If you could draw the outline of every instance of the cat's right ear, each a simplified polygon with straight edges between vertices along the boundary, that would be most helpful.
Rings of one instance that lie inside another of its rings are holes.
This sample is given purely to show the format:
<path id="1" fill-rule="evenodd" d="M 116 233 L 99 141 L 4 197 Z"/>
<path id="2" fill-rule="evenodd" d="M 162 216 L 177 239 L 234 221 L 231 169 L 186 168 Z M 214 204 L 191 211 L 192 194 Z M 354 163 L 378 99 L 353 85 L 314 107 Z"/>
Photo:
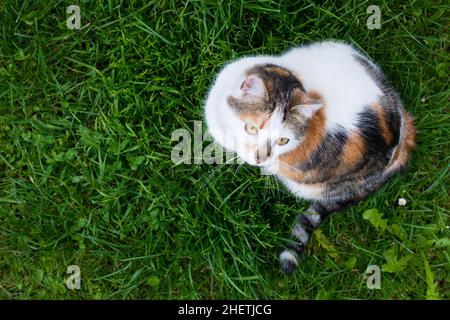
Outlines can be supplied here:
<path id="1" fill-rule="evenodd" d="M 321 95 L 314 91 L 311 91 L 307 93 L 304 92 L 299 89 L 294 89 L 292 96 L 296 105 L 292 107 L 292 111 L 294 115 L 297 119 L 302 121 L 310 119 L 316 112 L 324 106 L 324 101 Z"/>
<path id="2" fill-rule="evenodd" d="M 256 98 L 265 100 L 268 99 L 268 94 L 263 80 L 259 77 L 255 75 L 250 75 L 245 79 L 241 85 L 240 90 L 241 88 L 241 96 L 244 98 Z"/>

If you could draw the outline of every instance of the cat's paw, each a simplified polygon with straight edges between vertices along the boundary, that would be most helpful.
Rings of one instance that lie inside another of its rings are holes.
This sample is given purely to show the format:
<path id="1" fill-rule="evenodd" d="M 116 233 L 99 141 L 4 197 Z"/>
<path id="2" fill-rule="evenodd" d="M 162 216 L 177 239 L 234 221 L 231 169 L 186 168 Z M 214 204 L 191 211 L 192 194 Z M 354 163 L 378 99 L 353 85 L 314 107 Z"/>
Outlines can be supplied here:
<path id="1" fill-rule="evenodd" d="M 297 262 L 298 257 L 296 253 L 286 249 L 281 252 L 280 257 L 280 267 L 281 271 L 285 273 L 286 275 L 290 275 L 294 272 L 298 265 L 298 260 Z"/>

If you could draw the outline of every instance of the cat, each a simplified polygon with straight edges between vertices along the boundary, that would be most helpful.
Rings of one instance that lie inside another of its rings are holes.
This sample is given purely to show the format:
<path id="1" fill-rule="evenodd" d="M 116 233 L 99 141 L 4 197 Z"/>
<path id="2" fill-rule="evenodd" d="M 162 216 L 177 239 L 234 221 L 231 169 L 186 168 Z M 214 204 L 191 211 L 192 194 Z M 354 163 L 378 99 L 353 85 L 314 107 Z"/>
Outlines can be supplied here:
<path id="1" fill-rule="evenodd" d="M 326 41 L 300 46 L 278 56 L 269 55 L 245 57 L 229 63 L 220 71 L 208 94 L 204 109 L 207 127 L 216 142 L 233 152 L 250 165 L 258 166 L 271 173 L 297 197 L 311 201 L 309 208 L 297 216 L 291 231 L 291 240 L 283 246 L 279 257 L 281 270 L 289 275 L 294 272 L 312 232 L 332 213 L 343 210 L 367 197 L 378 189 L 392 176 L 406 167 L 415 144 L 415 130 L 412 117 L 404 108 L 399 96 L 390 85 L 380 68 L 367 57 L 350 45 L 336 41 Z"/>

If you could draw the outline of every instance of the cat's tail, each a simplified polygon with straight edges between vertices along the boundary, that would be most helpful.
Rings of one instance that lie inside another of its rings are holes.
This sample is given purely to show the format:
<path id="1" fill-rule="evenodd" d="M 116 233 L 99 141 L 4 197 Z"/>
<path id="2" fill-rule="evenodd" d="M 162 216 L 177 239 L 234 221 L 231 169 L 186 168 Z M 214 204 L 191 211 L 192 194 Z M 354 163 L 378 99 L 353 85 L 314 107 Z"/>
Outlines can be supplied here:
<path id="1" fill-rule="evenodd" d="M 402 109 L 402 122 L 399 142 L 393 151 L 390 161 L 387 166 L 383 174 L 386 179 L 389 178 L 405 168 L 407 166 L 410 156 L 411 150 L 416 147 L 416 132 L 412 116 L 406 111 Z"/>
<path id="2" fill-rule="evenodd" d="M 291 232 L 291 238 L 283 247 L 280 254 L 280 265 L 281 271 L 290 276 L 298 266 L 300 257 L 303 253 L 308 242 L 312 234 L 327 217 L 332 213 L 340 210 L 350 205 L 350 201 L 348 202 L 343 201 L 331 204 L 326 204 L 315 202 L 310 206 L 306 212 L 303 212 L 296 217 Z"/>

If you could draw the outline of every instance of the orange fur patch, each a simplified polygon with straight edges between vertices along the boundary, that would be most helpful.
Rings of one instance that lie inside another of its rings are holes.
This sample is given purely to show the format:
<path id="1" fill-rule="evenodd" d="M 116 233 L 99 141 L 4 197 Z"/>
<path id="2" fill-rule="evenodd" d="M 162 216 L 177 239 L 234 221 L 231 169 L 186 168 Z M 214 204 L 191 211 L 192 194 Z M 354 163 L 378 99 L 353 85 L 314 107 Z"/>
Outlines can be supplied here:
<path id="1" fill-rule="evenodd" d="M 307 160 L 316 149 L 319 145 L 323 139 L 325 135 L 325 114 L 323 108 L 314 114 L 314 115 L 310 120 L 305 134 L 304 141 L 300 144 L 293 150 L 287 153 L 280 156 L 279 161 L 289 166 L 292 166 L 299 163 Z"/>
<path id="2" fill-rule="evenodd" d="M 353 132 L 349 137 L 344 146 L 341 157 L 343 166 L 346 166 L 354 164 L 362 157 L 364 150 L 364 142 L 362 138 L 358 132 Z"/>
<path id="3" fill-rule="evenodd" d="M 391 145 L 393 141 L 393 137 L 392 133 L 389 128 L 386 118 L 385 112 L 383 108 L 379 103 L 380 102 L 376 102 L 372 104 L 372 109 L 376 112 L 378 119 L 378 124 L 382 135 L 387 145 L 389 146 Z"/>
<path id="4" fill-rule="evenodd" d="M 404 116 L 405 126 L 404 136 L 405 138 L 405 142 L 409 149 L 411 149 L 415 148 L 416 144 L 416 130 L 415 130 L 413 118 L 411 116 L 407 111 L 403 110 L 402 109 L 403 118 Z"/>
<path id="5" fill-rule="evenodd" d="M 304 92 L 297 88 L 292 92 L 292 97 L 293 105 L 308 104 L 313 104 L 319 102 L 323 102 L 323 97 L 316 91 L 311 90 L 307 93 Z"/>
<path id="6" fill-rule="evenodd" d="M 323 98 L 321 94 L 320 94 L 316 91 L 315 91 L 312 90 L 307 93 L 307 97 L 311 100 L 316 101 L 323 101 Z"/>
<path id="7" fill-rule="evenodd" d="M 300 181 L 304 179 L 304 174 L 301 170 L 294 168 L 289 167 L 285 164 L 281 163 L 279 166 L 277 173 L 278 174 L 287 178 L 291 180 L 298 181 Z"/>
<path id="8" fill-rule="evenodd" d="M 278 174 L 291 180 L 299 182 L 305 180 L 309 179 L 317 175 L 317 171 L 310 171 L 304 172 L 297 168 L 289 166 L 288 164 L 281 162 L 281 163 L 278 168 L 277 174 Z"/>

